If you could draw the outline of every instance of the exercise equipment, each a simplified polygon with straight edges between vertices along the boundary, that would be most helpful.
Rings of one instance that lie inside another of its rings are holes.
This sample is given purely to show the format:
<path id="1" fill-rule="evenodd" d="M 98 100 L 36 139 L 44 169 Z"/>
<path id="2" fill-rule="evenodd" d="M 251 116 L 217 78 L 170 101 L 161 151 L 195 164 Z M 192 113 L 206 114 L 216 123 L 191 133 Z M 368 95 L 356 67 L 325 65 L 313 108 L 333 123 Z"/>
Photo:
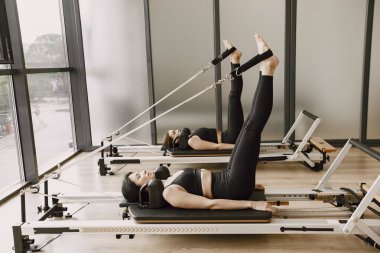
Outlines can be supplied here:
<path id="1" fill-rule="evenodd" d="M 300 113 L 292 126 L 281 142 L 277 143 L 261 143 L 261 151 L 259 157 L 259 161 L 295 161 L 300 162 L 315 171 L 323 170 L 323 166 L 329 159 L 328 153 L 337 151 L 336 149 L 321 138 L 312 136 L 321 121 L 319 117 L 303 109 Z M 109 165 L 116 164 L 150 164 L 154 165 L 161 164 L 167 164 L 208 163 L 228 163 L 231 150 L 218 150 L 204 151 L 184 149 L 169 149 L 162 150 L 160 155 L 148 156 L 142 156 L 124 157 L 117 151 L 105 157 L 103 152 L 98 160 L 99 174 L 103 176 L 112 173 Z M 290 138 L 295 132 L 295 131 L 306 118 L 314 122 L 306 132 L 301 141 L 293 143 Z M 182 142 L 186 142 L 186 138 L 181 138 Z M 133 151 L 133 147 L 129 147 L 129 151 Z M 185 143 L 180 146 L 184 147 Z"/>
<path id="2" fill-rule="evenodd" d="M 329 187 L 329 181 L 352 146 L 356 147 L 380 162 L 380 153 L 368 147 L 356 140 L 349 139 L 315 189 L 287 189 L 267 190 L 265 194 L 267 201 L 279 205 L 279 216 L 265 219 L 261 215 L 258 220 L 265 223 L 249 223 L 246 219 L 232 221 L 235 217 L 235 211 L 224 217 L 215 218 L 214 212 L 205 218 L 199 214 L 202 219 L 197 217 L 197 213 L 190 210 L 185 211 L 191 213 L 180 219 L 176 210 L 169 211 L 170 217 L 161 218 L 166 209 L 142 209 L 136 204 L 120 203 L 129 207 L 125 216 L 126 220 L 64 220 L 46 221 L 46 217 L 53 215 L 53 210 L 57 210 L 59 204 L 61 208 L 64 203 L 58 201 L 79 201 L 92 202 L 86 195 L 69 197 L 69 195 L 55 196 L 54 206 L 50 209 L 37 221 L 28 221 L 22 219 L 22 223 L 12 226 L 15 253 L 21 253 L 31 249 L 35 240 L 29 237 L 36 234 L 112 234 L 119 238 L 123 235 L 127 235 L 131 238 L 139 234 L 160 234 L 164 235 L 177 234 L 305 234 L 319 234 L 328 235 L 332 234 L 355 235 L 374 247 L 379 248 L 380 242 L 380 219 L 367 218 L 363 213 L 368 209 L 371 202 L 380 205 L 376 200 L 380 187 L 380 175 L 370 187 L 363 185 L 360 191 L 354 191 L 343 188 L 339 189 L 333 189 Z M 308 208 L 296 209 L 282 205 L 295 200 L 304 200 L 316 201 L 321 200 L 332 203 L 336 207 L 322 209 Z M 98 202 L 118 201 L 120 195 L 102 196 L 95 199 L 95 193 L 92 199 Z M 22 191 L 21 196 L 21 206 L 25 208 L 25 193 L 37 192 L 33 189 Z M 309 213 L 320 216 L 325 215 L 330 218 L 326 219 L 304 218 L 299 218 L 299 215 L 308 217 Z M 159 213 L 159 218 L 154 218 L 153 212 Z M 22 217 L 26 219 L 24 210 Z M 340 212 L 346 218 L 341 218 Z M 296 218 L 292 219 L 292 213 Z"/>

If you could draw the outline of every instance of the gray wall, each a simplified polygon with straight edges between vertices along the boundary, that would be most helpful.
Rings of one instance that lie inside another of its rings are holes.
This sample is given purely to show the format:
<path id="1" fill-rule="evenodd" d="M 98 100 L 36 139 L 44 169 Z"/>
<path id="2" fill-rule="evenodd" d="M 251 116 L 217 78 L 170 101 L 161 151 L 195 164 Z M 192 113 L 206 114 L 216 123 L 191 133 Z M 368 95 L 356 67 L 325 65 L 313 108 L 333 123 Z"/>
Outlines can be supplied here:
<path id="1" fill-rule="evenodd" d="M 79 0 L 83 35 L 83 39 L 90 113 L 92 137 L 93 145 L 99 145 L 100 140 L 140 113 L 149 106 L 145 38 L 145 30 L 143 1 L 133 0 Z M 150 128 L 147 126 L 130 136 L 145 142 L 150 142 Z M 150 118 L 148 113 L 127 129 L 131 129 L 145 122 Z M 125 141 L 121 143 L 134 143 Z"/>
<path id="2" fill-rule="evenodd" d="M 350 0 L 298 0 L 297 17 L 296 93 L 296 114 L 305 109 L 321 117 L 323 121 L 317 131 L 319 136 L 329 139 L 359 138 L 359 132 L 362 80 L 366 1 Z M 100 138 L 119 127 L 148 107 L 148 93 L 143 4 L 142 0 L 80 0 L 93 140 L 95 145 Z M 164 96 L 203 67 L 214 57 L 213 0 L 149 0 L 150 11 L 154 91 L 156 101 Z M 275 53 L 279 56 L 280 64 L 275 79 L 274 105 L 273 112 L 263 135 L 263 139 L 281 139 L 283 135 L 284 119 L 284 76 L 285 0 L 220 0 L 221 39 L 229 39 L 244 53 L 242 63 L 257 53 L 253 34 L 259 32 L 264 36 Z M 211 91 L 157 121 L 157 139 L 159 143 L 166 129 L 187 127 L 194 128 L 203 126 L 216 127 L 215 92 Z M 375 7 L 375 17 L 370 86 L 368 133 L 368 138 L 380 138 L 379 120 L 379 75 L 377 70 L 379 65 L 379 30 L 380 7 L 376 0 Z M 157 107 L 157 115 L 163 112 L 199 91 L 214 81 L 214 71 L 211 69 L 177 94 Z M 248 111 L 254 89 L 257 83 L 258 72 L 256 68 L 244 74 L 244 94 L 242 100 L 245 113 Z M 226 110 L 229 85 L 226 81 L 223 90 L 223 120 L 226 127 Z M 133 137 L 150 142 L 150 128 L 146 127 Z M 222 64 L 222 75 L 230 71 L 228 60 Z M 296 138 L 304 134 L 305 128 L 297 131 Z M 138 122 L 144 122 L 149 119 L 147 115 Z"/>
<path id="3" fill-rule="evenodd" d="M 297 15 L 297 46 L 296 69 L 296 112 L 306 109 L 322 118 L 322 122 L 316 133 L 323 138 L 334 139 L 359 138 L 359 132 L 363 62 L 365 21 L 366 1 L 348 0 L 322 0 L 318 1 L 308 0 L 298 1 Z"/>
<path id="4" fill-rule="evenodd" d="M 214 55 L 213 38 L 213 17 L 212 13 L 213 9 L 212 0 L 194 0 L 190 1 L 186 0 L 149 0 L 150 10 L 152 45 L 153 68 L 155 99 L 157 101 L 196 73 L 212 59 Z M 188 127 L 192 129 L 203 126 L 210 127 L 216 127 L 215 104 L 215 94 L 213 89 L 206 93 L 158 120 L 157 121 L 157 136 L 158 142 L 161 142 L 164 132 L 170 129 Z M 214 78 L 214 69 L 210 70 L 196 79 L 168 100 L 157 107 L 157 115 L 167 110 L 202 90 L 213 82 Z"/>
<path id="5" fill-rule="evenodd" d="M 253 35 L 257 33 L 261 34 L 278 57 L 280 61 L 274 80 L 274 100 L 272 113 L 262 136 L 262 140 L 278 140 L 283 138 L 284 120 L 284 53 L 285 26 L 284 24 L 285 16 L 285 1 L 271 0 L 267 1 L 253 0 L 220 0 L 221 39 L 227 39 L 234 43 L 239 50 L 243 53 L 241 63 L 244 63 L 257 54 L 257 47 Z M 242 99 L 244 114 L 247 115 L 251 106 L 253 95 L 257 85 L 259 74 L 259 66 L 256 66 L 245 73 L 243 77 L 244 85 Z M 229 84 L 226 83 L 223 90 L 223 118 L 224 122 L 223 126 L 226 127 Z M 222 69 L 222 76 L 230 71 L 230 66 L 229 59 L 223 62 Z M 224 50 L 223 43 L 220 47 Z"/>

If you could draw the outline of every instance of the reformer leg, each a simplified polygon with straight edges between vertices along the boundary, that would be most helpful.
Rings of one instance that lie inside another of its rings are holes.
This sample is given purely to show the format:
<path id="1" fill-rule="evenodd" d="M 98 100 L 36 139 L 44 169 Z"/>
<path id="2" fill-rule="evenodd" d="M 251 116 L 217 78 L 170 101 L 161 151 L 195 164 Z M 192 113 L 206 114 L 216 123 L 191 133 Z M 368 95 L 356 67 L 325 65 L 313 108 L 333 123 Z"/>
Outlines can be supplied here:
<path id="1" fill-rule="evenodd" d="M 38 247 L 35 245 L 33 245 L 35 241 L 34 239 L 30 239 L 28 235 L 22 235 L 21 227 L 23 223 L 22 223 L 12 226 L 13 236 L 14 243 L 13 250 L 17 253 L 34 252 L 38 251 Z"/>

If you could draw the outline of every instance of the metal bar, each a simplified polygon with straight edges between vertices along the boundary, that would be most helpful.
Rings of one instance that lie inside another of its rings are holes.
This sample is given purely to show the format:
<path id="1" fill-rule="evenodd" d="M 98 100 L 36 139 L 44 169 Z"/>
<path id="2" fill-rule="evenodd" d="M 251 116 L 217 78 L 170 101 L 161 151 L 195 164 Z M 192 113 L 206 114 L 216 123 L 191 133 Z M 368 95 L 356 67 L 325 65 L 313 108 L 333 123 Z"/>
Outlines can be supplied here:
<path id="1" fill-rule="evenodd" d="M 321 120 L 320 118 L 316 118 L 314 122 L 302 140 L 300 145 L 297 148 L 294 153 L 293 158 L 294 159 L 301 153 L 304 147 L 307 143 L 311 136 L 315 131 Z"/>
<path id="2" fill-rule="evenodd" d="M 22 233 L 22 229 L 21 228 L 22 224 L 16 224 L 18 225 L 13 225 L 12 228 L 14 244 L 14 249 L 15 253 L 21 253 L 25 252 L 23 247 L 24 245 Z"/>
<path id="3" fill-rule="evenodd" d="M 25 69 L 25 73 L 28 74 L 39 74 L 48 73 L 65 72 L 69 72 L 73 70 L 73 68 L 71 67 L 63 67 L 59 68 L 31 68 Z"/>
<path id="4" fill-rule="evenodd" d="M 13 69 L 0 69 L 0 76 L 3 75 L 11 75 L 16 74 L 17 71 Z"/>
<path id="5" fill-rule="evenodd" d="M 359 205 L 354 212 L 351 217 L 347 222 L 345 226 L 344 227 L 344 232 L 346 233 L 350 233 L 356 225 L 357 221 L 361 218 L 364 212 L 372 201 L 373 199 L 379 191 L 380 189 L 380 176 L 377 177 L 377 178 L 370 188 L 367 192 L 365 196 L 361 201 Z M 380 240 L 378 243 L 380 244 Z"/>
<path id="6" fill-rule="evenodd" d="M 303 110 L 302 113 L 313 120 L 317 120 L 319 117 L 305 110 Z"/>
<path id="7" fill-rule="evenodd" d="M 219 0 L 213 0 L 213 12 L 214 40 L 214 56 L 216 57 L 220 55 L 220 4 Z M 221 86 L 217 86 L 215 90 L 215 94 L 216 114 L 216 127 L 218 131 L 222 131 L 223 127 L 222 118 L 222 88 Z M 221 79 L 221 64 L 217 64 L 215 67 L 215 81 L 217 81 Z"/>
<path id="8" fill-rule="evenodd" d="M 344 195 L 349 194 L 345 191 L 340 189 L 327 189 L 322 192 L 318 192 L 312 189 L 308 188 L 297 188 L 293 189 L 285 188 L 280 188 L 276 189 L 266 189 L 265 194 L 267 201 L 275 202 L 278 201 L 314 201 L 318 200 L 318 196 L 329 196 Z M 56 197 L 59 199 L 59 203 L 63 204 L 70 203 L 119 203 L 124 198 L 120 192 L 80 192 L 76 193 L 60 194 Z"/>
<path id="9" fill-rule="evenodd" d="M 147 65 L 148 88 L 149 96 L 149 105 L 151 106 L 156 103 L 155 102 L 154 81 L 153 63 L 152 46 L 151 36 L 150 17 L 149 0 L 144 0 L 144 8 L 145 30 L 146 45 Z M 157 143 L 157 130 L 156 123 L 157 122 L 153 121 L 150 126 L 151 130 L 151 140 L 152 144 L 156 145 Z M 150 119 L 154 118 L 156 115 L 156 109 L 154 106 L 150 111 Z"/>
<path id="10" fill-rule="evenodd" d="M 364 60 L 363 64 L 362 85 L 361 108 L 360 136 L 360 141 L 365 142 L 367 139 L 368 110 L 369 86 L 370 73 L 371 61 L 372 36 L 373 31 L 374 9 L 374 0 L 367 0 L 366 26 L 365 36 L 364 43 Z"/>
<path id="11" fill-rule="evenodd" d="M 312 119 L 318 122 L 314 122 L 312 126 L 309 129 L 310 135 L 307 139 L 305 137 L 308 135 L 304 135 L 306 136 L 302 139 L 304 140 L 306 139 L 306 141 L 310 138 L 312 133 L 314 132 L 320 121 L 320 118 L 311 113 L 306 111 L 307 110 L 303 110 L 298 116 L 287 133 L 286 134 L 282 141 L 282 143 L 287 143 L 292 135 L 293 135 L 297 127 L 298 127 L 302 120 L 304 116 L 307 116 Z M 310 130 L 314 129 L 313 130 L 313 131 Z M 303 146 L 302 147 L 303 149 Z"/>
<path id="12" fill-rule="evenodd" d="M 342 230 L 343 225 L 339 223 L 339 220 L 309 219 L 272 219 L 270 223 L 250 223 L 196 224 L 192 223 L 188 224 L 139 224 L 132 220 L 97 220 L 75 221 L 51 221 L 29 222 L 21 227 L 23 234 L 43 234 L 43 231 L 50 234 L 73 233 L 96 234 L 167 234 L 165 235 L 173 234 L 301 234 L 344 234 Z M 285 229 L 289 227 L 298 228 L 306 227 L 306 231 L 290 231 Z"/>
<path id="13" fill-rule="evenodd" d="M 21 220 L 22 222 L 26 222 L 26 210 L 25 195 L 26 194 L 22 193 L 20 194 L 21 208 Z"/>
<path id="14" fill-rule="evenodd" d="M 375 147 L 379 147 L 380 145 L 380 139 L 374 139 L 368 140 L 368 138 L 365 142 L 366 145 Z"/>
<path id="15" fill-rule="evenodd" d="M 1 0 L 0 5 L 0 13 L 1 17 L 0 24 L 0 64 L 12 64 L 13 62 L 13 58 L 12 45 L 11 41 L 7 16 L 7 7 L 5 2 Z"/>
<path id="16" fill-rule="evenodd" d="M 228 163 L 230 159 L 230 155 L 224 155 L 222 156 L 163 156 L 159 156 L 119 157 L 105 157 L 103 162 L 107 165 L 114 164 L 174 164 L 199 163 Z M 303 156 L 299 156 L 293 159 L 293 154 L 288 155 L 280 152 L 278 153 L 264 153 L 259 155 L 259 161 L 290 161 L 288 162 L 297 161 L 306 161 Z M 319 152 L 312 152 L 307 154 L 309 160 L 320 161 L 323 159 L 323 155 Z"/>
<path id="17" fill-rule="evenodd" d="M 296 61 L 296 32 L 297 4 L 296 0 L 286 0 L 285 17 L 285 72 L 284 107 L 284 133 L 287 133 L 295 119 L 295 83 Z M 292 135 L 290 139 L 294 140 L 294 135 Z"/>
<path id="18" fill-rule="evenodd" d="M 39 221 L 43 221 L 52 216 L 52 213 L 53 215 L 55 211 L 56 212 L 59 207 L 58 208 L 58 204 L 54 204 L 52 207 L 47 210 L 46 211 L 39 219 Z"/>
<path id="19" fill-rule="evenodd" d="M 16 0 L 5 0 L 9 24 L 9 29 L 13 32 L 10 34 L 12 45 L 14 62 L 11 66 L 11 68 L 17 71 L 13 76 L 13 87 L 15 99 L 17 121 L 19 136 L 22 158 L 25 180 L 34 183 L 38 182 L 38 173 L 36 153 L 33 128 L 31 113 L 29 92 L 27 82 L 27 77 L 25 73 L 25 65 L 22 41 Z"/>
<path id="20" fill-rule="evenodd" d="M 317 186 L 316 189 L 321 190 L 322 190 L 327 187 L 328 187 L 328 182 L 333 174 L 346 156 L 352 146 L 348 140 L 345 145 L 340 152 L 328 170 L 325 174 L 322 179 Z"/>
<path id="21" fill-rule="evenodd" d="M 46 211 L 50 208 L 49 205 L 49 200 L 48 193 L 49 195 L 48 188 L 48 181 L 45 181 L 44 184 L 44 195 L 45 193 L 44 200 L 44 206 L 43 210 Z"/>
<path id="22" fill-rule="evenodd" d="M 380 161 L 380 153 L 373 149 L 363 144 L 357 140 L 353 139 L 350 139 L 349 142 L 350 144 L 359 149 L 373 158 L 378 159 L 376 160 Z"/>

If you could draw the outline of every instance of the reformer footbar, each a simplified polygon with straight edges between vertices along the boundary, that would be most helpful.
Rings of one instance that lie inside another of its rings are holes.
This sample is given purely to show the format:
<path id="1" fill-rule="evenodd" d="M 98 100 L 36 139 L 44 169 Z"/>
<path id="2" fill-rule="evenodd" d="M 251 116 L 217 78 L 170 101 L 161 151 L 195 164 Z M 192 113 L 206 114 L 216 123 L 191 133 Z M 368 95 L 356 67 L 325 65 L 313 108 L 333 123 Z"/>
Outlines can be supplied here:
<path id="1" fill-rule="evenodd" d="M 365 188 L 365 196 L 350 209 L 351 214 L 349 218 L 343 219 L 330 218 L 326 219 L 286 219 L 273 217 L 269 223 L 247 223 L 243 221 L 230 222 L 234 217 L 225 217 L 228 222 L 215 224 L 211 221 L 205 224 L 207 219 L 200 220 L 191 213 L 186 217 L 185 221 L 178 220 L 163 223 L 156 221 L 150 217 L 137 221 L 133 219 L 125 220 L 82 220 L 46 221 L 42 219 L 13 226 L 13 236 L 16 253 L 26 252 L 35 241 L 28 237 L 35 234 L 105 234 L 114 235 L 119 238 L 123 235 L 128 235 L 131 239 L 138 234 L 159 234 L 163 235 L 176 234 L 298 234 L 348 235 L 349 234 L 356 235 L 367 243 L 377 248 L 380 243 L 380 221 L 376 219 L 370 219 L 363 216 L 364 212 L 380 190 L 380 177 L 379 175 L 372 185 Z M 380 161 L 380 153 L 368 147 L 356 140 L 349 139 L 316 188 L 312 190 L 302 192 L 280 190 L 276 197 L 267 189 L 265 194 L 268 201 L 283 202 L 285 198 L 292 200 L 299 198 L 306 200 L 315 200 L 332 197 L 336 204 L 352 205 L 353 199 L 342 200 L 343 191 L 328 188 L 328 182 L 352 146 L 357 148 L 379 161 Z M 307 212 L 307 209 L 290 209 L 290 213 L 301 212 Z M 133 207 L 134 212 L 140 213 L 140 208 Z M 341 207 L 336 210 L 342 209 L 346 214 L 348 210 Z M 189 220 L 195 220 L 195 223 L 188 223 Z"/>

